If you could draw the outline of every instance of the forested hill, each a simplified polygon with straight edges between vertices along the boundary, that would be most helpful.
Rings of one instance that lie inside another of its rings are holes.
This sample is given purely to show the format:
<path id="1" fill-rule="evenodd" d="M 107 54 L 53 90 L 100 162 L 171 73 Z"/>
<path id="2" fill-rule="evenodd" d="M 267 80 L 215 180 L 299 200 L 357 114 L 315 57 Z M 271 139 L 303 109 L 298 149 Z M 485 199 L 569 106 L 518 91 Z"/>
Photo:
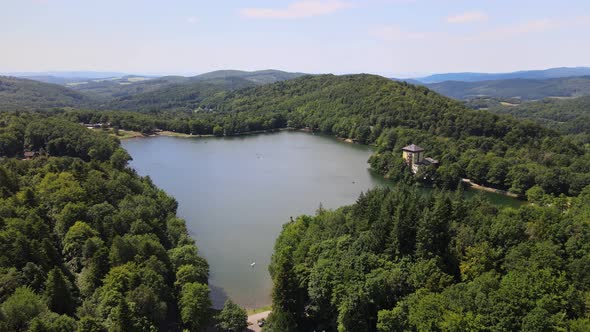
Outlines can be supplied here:
<path id="1" fill-rule="evenodd" d="M 44 83 L 27 79 L 0 76 L 0 111 L 23 110 L 38 110 L 59 107 L 81 107 L 89 105 L 92 102 L 91 98 L 83 94 L 55 84 Z"/>
<path id="2" fill-rule="evenodd" d="M 249 72 L 233 70 L 223 70 L 203 74 L 192 77 L 180 77 L 176 76 L 166 77 L 140 82 L 112 89 L 114 99 L 101 107 L 110 109 L 131 110 L 147 112 L 176 111 L 194 111 L 199 107 L 202 100 L 219 92 L 230 91 L 297 78 L 305 74 L 293 73 L 271 70 Z"/>
<path id="3" fill-rule="evenodd" d="M 556 78 L 548 79 L 517 79 L 495 80 L 473 82 L 449 81 L 425 85 L 429 88 L 449 97 L 457 99 L 471 99 L 481 97 L 506 98 L 518 98 L 522 100 L 536 100 L 551 97 L 576 97 L 586 95 L 590 95 L 590 76 L 581 76 L 577 77 Z"/>
<path id="4" fill-rule="evenodd" d="M 156 89 L 143 93 L 131 94 L 109 101 L 97 107 L 106 109 L 129 110 L 147 112 L 178 111 L 193 111 L 198 109 L 203 99 L 224 91 L 229 91 L 254 86 L 257 84 L 245 78 L 237 77 L 229 77 L 225 78 L 213 78 L 188 82 L 168 84 Z"/>
<path id="5" fill-rule="evenodd" d="M 275 70 L 252 71 L 222 70 L 203 74 L 191 77 L 177 76 L 166 76 L 157 78 L 138 76 L 133 76 L 80 80 L 71 81 L 66 78 L 54 77 L 50 82 L 63 82 L 63 85 L 41 82 L 48 77 L 39 77 L 39 80 L 0 76 L 0 111 L 33 110 L 45 110 L 57 107 L 62 107 L 143 111 L 191 111 L 197 108 L 202 99 L 222 91 L 227 91 L 292 79 L 305 75 L 301 73 L 292 73 Z"/>
<path id="6" fill-rule="evenodd" d="M 488 109 L 492 112 L 500 114 L 508 114 L 517 118 L 533 120 L 549 128 L 552 128 L 566 134 L 590 134 L 590 95 L 571 99 L 565 99 L 549 98 L 533 102 L 527 102 L 516 105 L 498 103 Z"/>
<path id="7" fill-rule="evenodd" d="M 168 76 L 156 78 L 150 78 L 127 76 L 118 78 L 93 80 L 72 83 L 65 85 L 70 89 L 89 95 L 91 95 L 104 101 L 108 101 L 112 99 L 125 97 L 137 94 L 150 92 L 174 84 L 181 84 L 187 82 L 187 78 L 180 76 Z"/>
<path id="8" fill-rule="evenodd" d="M 191 80 L 204 80 L 226 78 L 233 77 L 237 77 L 249 80 L 257 84 L 264 84 L 275 83 L 275 82 L 293 79 L 307 75 L 303 73 L 297 73 L 274 70 L 246 71 L 234 70 L 218 70 L 220 71 L 215 71 L 198 75 L 191 78 Z"/>
<path id="9" fill-rule="evenodd" d="M 195 331 L 204 330 L 211 318 L 208 281 L 208 264 L 198 253 L 195 243 L 189 236 L 183 220 L 176 218 L 177 202 L 152 184 L 150 178 L 142 178 L 126 165 L 130 158 L 116 139 L 59 118 L 20 112 L 20 114 L 0 113 L 0 137 L 13 140 L 8 148 L 4 139 L 0 147 L 0 331 L 179 331 L 185 328 Z M 22 157 L 23 148 L 41 153 L 31 161 L 7 157 Z"/>
<path id="10" fill-rule="evenodd" d="M 124 99 L 123 108 L 128 108 L 135 103 L 136 108 L 140 110 L 150 104 L 150 100 L 154 105 L 150 106 L 151 109 L 159 108 L 166 109 L 166 103 L 154 103 L 149 93 L 157 91 L 158 97 L 173 99 L 191 89 L 196 94 L 200 92 L 202 87 L 198 82 L 211 84 L 233 89 L 247 86 L 247 81 L 254 85 L 267 84 L 299 77 L 305 75 L 301 73 L 293 73 L 275 70 L 264 70 L 251 72 L 234 70 L 221 70 L 188 77 L 182 76 L 165 76 L 156 78 L 141 76 L 127 76 L 102 79 L 91 79 L 65 84 L 68 88 L 106 100 L 113 99 L 117 100 Z M 146 96 L 138 96 L 129 100 L 130 96 L 142 95 L 147 94 Z M 244 84 L 236 84 L 236 80 L 241 80 Z M 191 99 L 185 96 L 185 100 Z M 114 103 L 113 108 L 118 106 Z"/>
<path id="11" fill-rule="evenodd" d="M 271 112 L 288 114 L 290 122 L 289 126 L 295 127 L 306 126 L 319 129 L 323 131 L 336 133 L 343 137 L 353 137 L 362 140 L 368 139 L 368 127 L 360 127 L 358 125 L 370 122 L 377 124 L 378 118 L 387 117 L 391 122 L 384 124 L 388 126 L 404 125 L 420 129 L 437 124 L 430 121 L 425 122 L 420 120 L 427 114 L 435 120 L 451 114 L 478 115 L 474 112 L 463 113 L 466 109 L 459 103 L 438 94 L 426 88 L 392 81 L 380 76 L 361 74 L 340 76 L 330 75 L 307 76 L 292 80 L 219 94 L 204 100 L 203 104 L 216 111 L 223 112 L 246 112 L 250 114 L 265 114 Z M 449 135 L 458 134 L 448 132 Z"/>

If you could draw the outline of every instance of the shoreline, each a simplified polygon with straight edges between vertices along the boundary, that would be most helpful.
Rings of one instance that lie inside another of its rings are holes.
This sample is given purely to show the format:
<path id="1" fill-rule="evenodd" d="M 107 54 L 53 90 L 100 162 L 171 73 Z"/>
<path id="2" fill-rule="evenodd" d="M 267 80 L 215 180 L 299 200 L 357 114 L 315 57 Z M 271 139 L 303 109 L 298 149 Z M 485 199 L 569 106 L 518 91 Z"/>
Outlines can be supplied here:
<path id="1" fill-rule="evenodd" d="M 279 129 L 249 131 L 240 133 L 233 135 L 223 135 L 219 136 L 211 134 L 198 134 L 200 135 L 180 133 L 171 131 L 160 131 L 150 135 L 146 135 L 139 132 L 119 129 L 120 133 L 121 132 L 129 133 L 131 135 L 122 135 L 118 136 L 113 134 L 110 128 L 111 133 L 110 134 L 120 139 L 143 138 L 163 136 L 168 137 L 193 138 L 201 138 L 224 137 L 237 137 L 241 136 L 262 134 L 279 132 L 282 131 L 297 131 L 313 133 L 314 131 L 308 128 L 303 128 L 299 129 L 293 128 L 277 128 Z M 340 140 L 344 140 L 346 139 L 336 137 Z"/>
<path id="2" fill-rule="evenodd" d="M 124 134 L 119 136 L 113 134 L 113 130 L 109 128 L 110 134 L 122 140 L 136 138 L 143 138 L 163 136 L 168 137 L 191 138 L 231 137 L 233 137 L 262 134 L 279 132 L 282 131 L 297 131 L 311 133 L 315 131 L 307 127 L 305 128 L 281 128 L 270 130 L 264 130 L 250 131 L 228 136 L 225 135 L 221 136 L 211 135 L 213 134 L 198 135 L 179 133 L 171 131 L 161 131 L 151 135 L 145 135 L 139 132 L 119 129 L 119 131 Z M 469 179 L 461 178 L 461 182 L 474 189 L 506 196 L 515 199 L 521 199 L 521 196 L 507 191 L 481 185 L 474 182 Z M 362 144 L 353 139 L 335 136 L 331 136 L 336 138 L 338 141 L 349 144 Z M 387 175 L 382 178 L 388 179 Z"/>

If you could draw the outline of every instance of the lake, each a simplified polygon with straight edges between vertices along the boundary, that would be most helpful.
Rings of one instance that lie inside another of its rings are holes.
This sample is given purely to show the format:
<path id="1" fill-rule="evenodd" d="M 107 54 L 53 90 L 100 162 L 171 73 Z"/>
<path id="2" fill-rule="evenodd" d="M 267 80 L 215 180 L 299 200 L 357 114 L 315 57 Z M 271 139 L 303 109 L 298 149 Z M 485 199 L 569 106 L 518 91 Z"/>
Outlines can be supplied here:
<path id="1" fill-rule="evenodd" d="M 237 303 L 247 308 L 255 308 L 270 304 L 272 284 L 268 271 L 268 266 L 275 241 L 284 223 L 301 214 L 314 214 L 321 203 L 326 208 L 334 208 L 354 203 L 360 193 L 374 187 L 393 184 L 368 170 L 367 161 L 373 150 L 368 146 L 344 143 L 332 137 L 301 132 L 282 131 L 277 133 L 223 138 L 199 138 L 155 137 L 124 140 L 122 144 L 134 159 L 130 164 L 141 176 L 149 175 L 155 184 L 177 199 L 179 204 L 178 215 L 185 219 L 191 235 L 195 238 L 201 254 L 210 264 L 210 282 L 214 307 L 219 308 L 228 296 Z M 497 194 L 484 193 L 497 204 L 519 205 L 517 201 Z"/>

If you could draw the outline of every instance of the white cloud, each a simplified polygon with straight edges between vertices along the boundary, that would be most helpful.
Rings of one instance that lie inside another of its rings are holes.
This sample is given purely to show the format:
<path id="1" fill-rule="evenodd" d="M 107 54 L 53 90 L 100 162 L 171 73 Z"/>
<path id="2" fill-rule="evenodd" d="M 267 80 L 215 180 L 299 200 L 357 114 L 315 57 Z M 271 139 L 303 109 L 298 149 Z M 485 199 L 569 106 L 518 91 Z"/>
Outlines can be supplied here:
<path id="1" fill-rule="evenodd" d="M 244 17 L 266 19 L 291 19 L 306 18 L 314 16 L 325 15 L 333 13 L 339 10 L 353 7 L 353 3 L 339 0 L 330 0 L 326 1 L 316 0 L 303 0 L 301 1 L 293 2 L 283 9 L 263 8 L 245 8 L 240 10 L 240 14 Z"/>
<path id="2" fill-rule="evenodd" d="M 470 12 L 466 12 L 456 15 L 449 16 L 446 18 L 446 22 L 449 23 L 454 24 L 469 23 L 484 22 L 488 20 L 488 16 L 484 13 L 479 11 L 468 11 Z"/>
<path id="3" fill-rule="evenodd" d="M 194 24 L 198 22 L 198 18 L 194 17 L 188 17 L 186 20 L 186 22 L 190 24 Z"/>

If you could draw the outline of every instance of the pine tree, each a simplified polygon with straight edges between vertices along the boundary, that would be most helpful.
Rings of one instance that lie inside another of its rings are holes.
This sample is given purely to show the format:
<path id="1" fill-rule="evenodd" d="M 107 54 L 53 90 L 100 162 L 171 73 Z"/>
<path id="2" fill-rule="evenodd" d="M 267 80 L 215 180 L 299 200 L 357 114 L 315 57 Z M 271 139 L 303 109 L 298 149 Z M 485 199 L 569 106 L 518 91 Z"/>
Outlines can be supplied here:
<path id="1" fill-rule="evenodd" d="M 117 306 L 114 311 L 112 319 L 112 323 L 108 331 L 117 332 L 129 332 L 136 331 L 133 324 L 132 315 L 130 311 L 128 303 L 125 299 L 121 298 Z"/>
<path id="2" fill-rule="evenodd" d="M 54 267 L 54 269 L 49 272 L 45 285 L 45 294 L 48 306 L 51 311 L 61 314 L 71 315 L 74 313 L 75 305 L 75 301 L 73 297 L 63 274 L 58 267 Z"/>
<path id="3" fill-rule="evenodd" d="M 449 227 L 453 212 L 451 200 L 444 195 L 440 195 L 435 198 L 434 207 L 425 211 L 418 225 L 416 237 L 416 254 L 420 257 L 426 259 L 432 258 L 438 256 L 442 258 L 447 258 L 448 250 L 450 239 Z"/>
<path id="4" fill-rule="evenodd" d="M 273 327 L 273 331 L 283 331 L 287 332 L 299 330 L 297 323 L 301 305 L 298 301 L 299 297 L 297 282 L 293 264 L 293 260 L 290 247 L 286 247 L 280 252 L 274 254 L 272 266 L 273 269 L 271 274 L 274 282 L 274 286 L 272 294 L 273 304 L 273 312 L 271 321 Z"/>

